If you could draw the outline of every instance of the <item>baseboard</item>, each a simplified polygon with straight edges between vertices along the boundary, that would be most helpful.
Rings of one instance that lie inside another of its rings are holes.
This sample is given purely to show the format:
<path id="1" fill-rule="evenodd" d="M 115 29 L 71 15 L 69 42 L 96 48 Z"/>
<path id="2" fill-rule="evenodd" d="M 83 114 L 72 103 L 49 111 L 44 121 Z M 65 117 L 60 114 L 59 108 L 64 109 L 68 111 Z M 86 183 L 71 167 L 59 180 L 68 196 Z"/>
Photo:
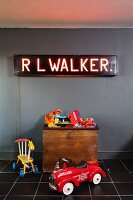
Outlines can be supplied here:
<path id="1" fill-rule="evenodd" d="M 133 159 L 133 152 L 121 151 L 99 151 L 98 154 L 98 159 Z M 16 160 L 17 158 L 18 152 L 0 152 L 0 160 Z M 43 156 L 42 157 L 42 152 L 34 152 L 33 155 L 34 159 L 38 160 L 42 160 Z"/>
<path id="2" fill-rule="evenodd" d="M 132 152 L 128 151 L 99 151 L 98 154 L 98 159 L 133 159 L 133 152 L 131 151 Z"/>

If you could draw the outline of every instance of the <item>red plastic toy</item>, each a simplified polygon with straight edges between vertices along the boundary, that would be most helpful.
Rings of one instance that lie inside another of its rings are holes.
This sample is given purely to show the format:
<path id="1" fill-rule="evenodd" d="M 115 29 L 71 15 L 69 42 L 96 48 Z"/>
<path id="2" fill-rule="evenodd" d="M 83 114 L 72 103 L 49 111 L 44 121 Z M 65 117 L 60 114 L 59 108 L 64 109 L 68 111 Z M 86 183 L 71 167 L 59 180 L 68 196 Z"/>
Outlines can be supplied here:
<path id="1" fill-rule="evenodd" d="M 74 127 L 82 127 L 84 124 L 84 122 L 81 116 L 79 111 L 77 110 L 73 110 L 67 117 L 69 118 L 71 123 L 73 126 Z"/>
<path id="2" fill-rule="evenodd" d="M 49 179 L 49 185 L 51 189 L 56 190 L 59 192 L 63 192 L 65 195 L 69 195 L 73 192 L 74 186 L 79 186 L 81 182 L 87 181 L 92 182 L 95 184 L 99 184 L 101 180 L 101 178 L 106 176 L 106 173 L 100 168 L 99 163 L 100 162 L 94 161 L 82 161 L 77 165 L 72 164 L 72 161 L 66 158 L 62 158 L 57 162 L 54 170 L 50 176 Z"/>
<path id="3" fill-rule="evenodd" d="M 84 119 L 85 127 L 88 128 L 95 128 L 96 126 L 96 124 L 93 118 L 86 118 Z"/>

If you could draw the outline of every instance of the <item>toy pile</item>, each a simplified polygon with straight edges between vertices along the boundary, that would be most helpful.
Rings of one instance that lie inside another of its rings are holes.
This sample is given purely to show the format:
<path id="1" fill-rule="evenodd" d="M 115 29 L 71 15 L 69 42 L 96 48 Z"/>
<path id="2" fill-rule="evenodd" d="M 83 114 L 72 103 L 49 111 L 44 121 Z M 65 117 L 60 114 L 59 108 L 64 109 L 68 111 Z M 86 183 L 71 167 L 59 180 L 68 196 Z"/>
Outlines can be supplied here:
<path id="1" fill-rule="evenodd" d="M 83 119 L 81 116 L 80 112 L 78 110 L 74 110 L 66 116 L 64 115 L 62 115 L 62 110 L 58 108 L 58 109 L 55 110 L 50 112 L 44 116 L 45 123 L 45 127 L 50 127 L 48 128 L 55 127 L 62 127 L 71 128 L 69 127 L 74 128 L 95 128 L 96 126 L 96 124 L 93 118 L 87 118 Z"/>

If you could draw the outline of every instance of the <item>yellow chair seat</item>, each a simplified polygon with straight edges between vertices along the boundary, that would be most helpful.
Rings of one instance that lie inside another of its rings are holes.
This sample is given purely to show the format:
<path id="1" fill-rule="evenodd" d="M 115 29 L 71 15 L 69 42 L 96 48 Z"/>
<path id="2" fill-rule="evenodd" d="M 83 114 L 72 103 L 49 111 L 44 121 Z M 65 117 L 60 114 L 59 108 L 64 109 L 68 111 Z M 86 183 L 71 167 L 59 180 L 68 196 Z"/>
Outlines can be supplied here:
<path id="1" fill-rule="evenodd" d="M 33 162 L 33 158 L 31 156 L 28 160 L 28 155 L 18 155 L 18 159 L 22 161 L 24 163 L 26 163 Z"/>

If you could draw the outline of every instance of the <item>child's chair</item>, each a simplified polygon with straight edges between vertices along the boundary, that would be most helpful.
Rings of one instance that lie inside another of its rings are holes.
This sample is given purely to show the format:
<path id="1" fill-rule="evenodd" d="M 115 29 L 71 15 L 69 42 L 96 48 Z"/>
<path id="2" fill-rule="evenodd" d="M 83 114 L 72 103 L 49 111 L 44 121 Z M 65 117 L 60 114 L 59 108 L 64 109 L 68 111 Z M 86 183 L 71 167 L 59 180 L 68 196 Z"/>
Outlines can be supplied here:
<path id="1" fill-rule="evenodd" d="M 12 163 L 14 164 L 12 166 L 14 170 L 16 169 L 17 165 L 19 162 L 20 161 L 23 165 L 25 167 L 21 168 L 20 169 L 20 176 L 23 177 L 24 177 L 24 176 L 26 172 L 27 167 L 29 169 L 30 167 L 35 174 L 39 173 L 38 172 L 38 170 L 37 166 L 34 166 L 33 162 L 33 158 L 31 156 L 31 150 L 34 150 L 35 148 L 33 143 L 32 140 L 29 140 L 25 138 L 19 138 L 21 139 L 16 139 L 18 140 L 14 141 L 18 143 L 19 153 L 20 154 L 16 157 L 18 158 L 16 163 Z"/>

